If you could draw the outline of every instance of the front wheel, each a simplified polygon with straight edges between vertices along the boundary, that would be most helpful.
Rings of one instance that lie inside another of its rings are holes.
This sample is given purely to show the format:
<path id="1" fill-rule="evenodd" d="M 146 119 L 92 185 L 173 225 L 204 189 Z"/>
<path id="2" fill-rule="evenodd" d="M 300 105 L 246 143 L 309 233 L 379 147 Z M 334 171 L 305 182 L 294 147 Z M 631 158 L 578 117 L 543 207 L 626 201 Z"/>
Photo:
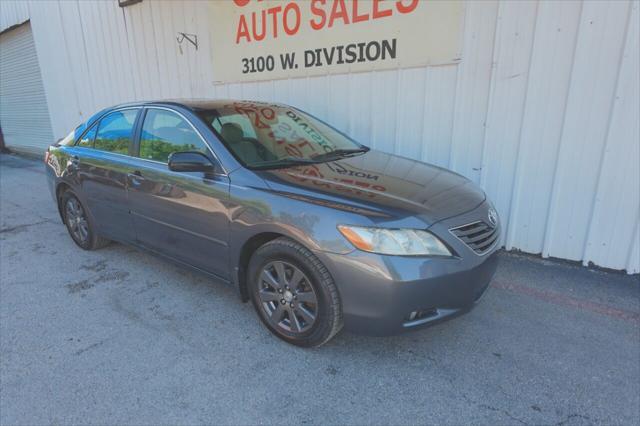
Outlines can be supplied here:
<path id="1" fill-rule="evenodd" d="M 278 238 L 260 247 L 253 255 L 250 262 L 248 274 L 251 299 L 261 320 L 273 334 L 289 343 L 304 347 L 316 347 L 325 343 L 342 329 L 342 311 L 338 292 L 334 282 L 327 269 L 316 256 L 303 246 L 287 238 Z"/>

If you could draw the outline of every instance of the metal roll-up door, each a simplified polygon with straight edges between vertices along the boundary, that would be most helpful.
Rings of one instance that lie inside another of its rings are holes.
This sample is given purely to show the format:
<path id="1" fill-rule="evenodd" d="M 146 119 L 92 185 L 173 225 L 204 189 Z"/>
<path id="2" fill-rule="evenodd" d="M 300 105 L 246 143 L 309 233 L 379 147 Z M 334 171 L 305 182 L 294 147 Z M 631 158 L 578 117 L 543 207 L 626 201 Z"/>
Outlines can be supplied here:
<path id="1" fill-rule="evenodd" d="M 29 22 L 0 34 L 0 123 L 6 148 L 42 154 L 53 141 L 52 128 L 38 60 Z"/>

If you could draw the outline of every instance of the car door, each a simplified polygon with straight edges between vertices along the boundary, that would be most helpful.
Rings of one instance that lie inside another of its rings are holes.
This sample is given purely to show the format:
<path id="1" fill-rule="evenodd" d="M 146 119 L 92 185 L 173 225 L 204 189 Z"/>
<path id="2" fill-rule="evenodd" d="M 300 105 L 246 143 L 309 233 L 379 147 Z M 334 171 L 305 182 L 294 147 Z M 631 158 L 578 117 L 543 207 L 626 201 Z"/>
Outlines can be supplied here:
<path id="1" fill-rule="evenodd" d="M 133 241 L 134 230 L 128 202 L 126 189 L 128 174 L 133 172 L 130 153 L 133 148 L 133 136 L 137 118 L 140 108 L 129 108 L 110 112 L 103 117 L 87 131 L 78 141 L 72 152 L 71 161 L 81 188 L 81 195 L 85 200 L 100 232 L 107 237 L 121 241 Z"/>
<path id="2" fill-rule="evenodd" d="M 157 107 L 145 108 L 139 139 L 136 148 L 139 157 L 135 159 L 136 168 L 128 176 L 129 199 L 138 243 L 148 248 L 226 279 L 230 277 L 228 260 L 229 224 L 228 202 L 229 194 L 229 179 L 223 172 L 207 174 L 199 172 L 176 172 L 169 170 L 167 163 L 172 152 L 197 151 L 204 153 L 215 164 L 216 160 L 207 144 L 187 118 L 174 110 Z"/>

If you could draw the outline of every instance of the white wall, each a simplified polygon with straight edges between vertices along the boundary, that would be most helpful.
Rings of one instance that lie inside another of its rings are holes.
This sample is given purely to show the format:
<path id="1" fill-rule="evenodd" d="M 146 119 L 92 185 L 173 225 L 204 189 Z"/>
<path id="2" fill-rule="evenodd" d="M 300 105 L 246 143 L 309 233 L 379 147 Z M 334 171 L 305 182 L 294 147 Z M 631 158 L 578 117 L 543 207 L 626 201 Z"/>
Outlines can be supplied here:
<path id="1" fill-rule="evenodd" d="M 29 19 L 29 4 L 25 1 L 10 1 L 4 2 L 4 1 L 0 3 L 0 32 L 6 29 L 24 22 Z"/>
<path id="2" fill-rule="evenodd" d="M 505 226 L 504 245 L 513 249 L 634 272 L 640 272 L 640 159 L 639 14 L 637 1 L 470 1 L 466 5 L 462 62 L 456 65 L 240 84 L 214 85 L 207 3 L 199 1 L 145 1 L 121 10 L 115 1 L 34 1 L 15 3 L 2 1 L 0 31 L 26 15 L 30 16 L 48 99 L 54 134 L 59 137 L 99 108 L 128 100 L 168 98 L 236 98 L 279 101 L 294 104 L 323 118 L 369 146 L 454 169 L 482 185 L 499 210 Z M 175 38 L 178 31 L 198 34 L 199 50 L 185 44 L 181 53 Z"/>

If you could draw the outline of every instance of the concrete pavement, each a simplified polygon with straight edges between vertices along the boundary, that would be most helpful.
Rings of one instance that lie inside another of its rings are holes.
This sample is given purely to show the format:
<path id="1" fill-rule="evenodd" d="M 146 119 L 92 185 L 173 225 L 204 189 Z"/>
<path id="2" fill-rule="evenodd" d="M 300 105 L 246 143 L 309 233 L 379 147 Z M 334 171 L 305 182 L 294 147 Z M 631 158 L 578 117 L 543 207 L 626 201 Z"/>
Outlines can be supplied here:
<path id="1" fill-rule="evenodd" d="M 325 346 L 311 351 L 292 347 L 271 336 L 259 321 L 249 304 L 241 304 L 233 288 L 187 271 L 152 256 L 118 244 L 93 252 L 82 251 L 73 244 L 58 216 L 45 184 L 42 163 L 2 154 L 0 164 L 0 424 L 318 424 L 638 424 L 640 416 L 640 286 L 639 277 L 607 272 L 504 253 L 494 283 L 481 304 L 471 313 L 435 327 L 390 338 L 372 338 L 343 333 Z"/>

